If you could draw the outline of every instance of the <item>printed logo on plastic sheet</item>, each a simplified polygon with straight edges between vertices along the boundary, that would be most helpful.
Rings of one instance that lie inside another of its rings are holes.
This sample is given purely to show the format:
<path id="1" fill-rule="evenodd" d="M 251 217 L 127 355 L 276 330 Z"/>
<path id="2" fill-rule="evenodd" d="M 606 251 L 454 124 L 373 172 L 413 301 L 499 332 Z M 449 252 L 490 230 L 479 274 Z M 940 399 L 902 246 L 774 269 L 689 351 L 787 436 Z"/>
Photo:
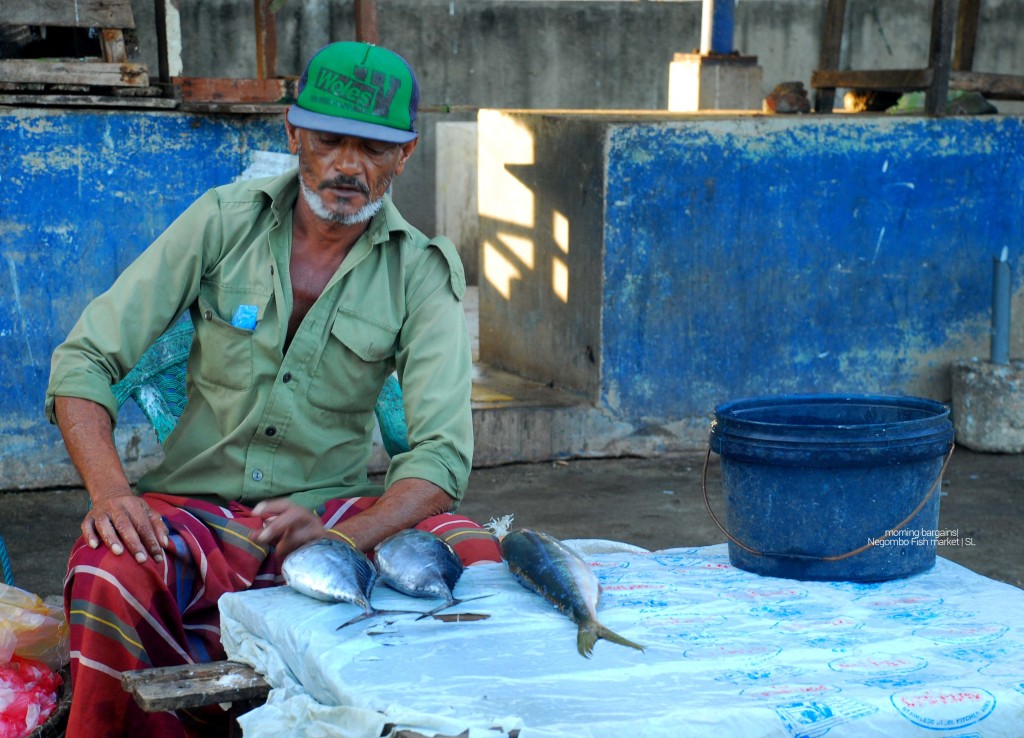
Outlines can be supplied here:
<path id="1" fill-rule="evenodd" d="M 714 677 L 715 681 L 730 683 L 739 686 L 754 683 L 778 682 L 784 680 L 793 680 L 806 674 L 808 670 L 790 666 L 782 666 L 777 668 L 754 671 L 731 671 L 723 672 Z"/>
<path id="2" fill-rule="evenodd" d="M 934 623 L 926 627 L 915 630 L 913 635 L 939 643 L 966 645 L 988 643 L 999 639 L 1009 630 L 1008 626 L 995 623 L 952 622 L 948 623 Z"/>
<path id="3" fill-rule="evenodd" d="M 727 617 L 715 615 L 704 616 L 672 615 L 663 609 L 651 614 L 643 614 L 640 621 L 645 631 L 657 635 L 661 638 L 671 641 L 695 642 L 719 639 L 721 627 L 727 623 Z"/>
<path id="4" fill-rule="evenodd" d="M 731 664 L 739 663 L 757 665 L 773 659 L 781 653 L 782 649 L 778 647 L 766 645 L 760 643 L 744 641 L 740 642 L 721 643 L 699 646 L 686 650 L 683 654 L 685 658 L 697 660 L 709 659 L 721 663 Z"/>
<path id="5" fill-rule="evenodd" d="M 874 713 L 878 711 L 876 707 L 845 698 L 836 697 L 825 701 L 817 701 L 795 702 L 776 706 L 774 709 L 793 738 L 821 738 L 833 728 Z"/>
<path id="6" fill-rule="evenodd" d="M 877 688 L 889 691 L 921 684 L 925 683 L 924 679 L 897 676 L 893 677 L 885 677 L 874 679 L 863 680 L 863 684 L 868 687 Z"/>
<path id="7" fill-rule="evenodd" d="M 988 677 L 1003 678 L 1007 677 L 1014 678 L 1024 674 L 1024 660 L 1018 653 L 1012 657 L 1007 659 L 1001 659 L 996 655 L 987 658 L 988 663 L 978 669 L 978 673 Z"/>
<path id="8" fill-rule="evenodd" d="M 943 598 L 925 594 L 907 593 L 889 596 L 869 595 L 856 598 L 856 604 L 879 612 L 882 616 L 892 620 L 924 623 L 949 614 L 944 610 L 938 607 L 944 603 Z"/>
<path id="9" fill-rule="evenodd" d="M 911 673 L 922 669 L 928 666 L 928 662 L 922 658 L 914 656 L 872 655 L 857 655 L 834 660 L 828 664 L 829 668 L 836 672 L 863 675 L 885 676 Z"/>
<path id="10" fill-rule="evenodd" d="M 853 618 L 840 616 L 832 618 L 807 619 L 779 622 L 772 628 L 783 634 L 804 635 L 810 634 L 817 635 L 839 633 L 863 628 L 863 623 Z"/>
<path id="11" fill-rule="evenodd" d="M 754 588 L 750 587 L 726 591 L 720 594 L 720 598 L 742 602 L 789 602 L 804 599 L 808 594 L 807 590 L 797 587 L 777 587 L 768 586 Z"/>
<path id="12" fill-rule="evenodd" d="M 942 686 L 931 686 L 907 690 L 893 694 L 891 698 L 892 704 L 903 717 L 918 726 L 934 730 L 952 730 L 970 726 L 984 719 L 994 711 L 997 701 L 994 695 L 986 690 L 972 687 Z"/>
<path id="13" fill-rule="evenodd" d="M 633 583 L 611 584 L 606 586 L 602 585 L 602 601 L 608 606 L 663 609 L 669 605 L 669 599 L 666 593 L 669 589 L 665 584 Z"/>
<path id="14" fill-rule="evenodd" d="M 775 683 L 749 687 L 740 692 L 741 696 L 752 699 L 787 703 L 791 704 L 798 700 L 819 698 L 825 695 L 835 695 L 842 691 L 839 687 L 821 683 L 791 683 Z"/>

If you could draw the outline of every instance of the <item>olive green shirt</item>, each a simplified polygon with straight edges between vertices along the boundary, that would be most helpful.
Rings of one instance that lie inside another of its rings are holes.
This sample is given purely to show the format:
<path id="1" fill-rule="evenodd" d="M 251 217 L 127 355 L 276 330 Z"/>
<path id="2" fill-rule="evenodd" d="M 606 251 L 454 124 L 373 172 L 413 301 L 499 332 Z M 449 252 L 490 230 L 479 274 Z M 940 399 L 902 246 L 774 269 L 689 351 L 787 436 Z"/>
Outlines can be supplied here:
<path id="1" fill-rule="evenodd" d="M 381 493 L 383 488 L 368 482 L 375 401 L 386 377 L 396 368 L 403 390 L 411 451 L 392 458 L 384 488 L 403 478 L 422 478 L 442 488 L 458 502 L 466 489 L 472 458 L 471 351 L 461 300 L 465 290 L 464 271 L 454 246 L 445 238 L 429 240 L 405 221 L 388 197 L 297 329 L 285 354 L 284 347 L 292 297 L 289 274 L 293 209 L 298 193 L 297 173 L 293 171 L 279 177 L 236 183 L 208 191 L 183 213 L 111 286 L 88 305 L 67 339 L 53 354 L 45 408 L 52 423 L 54 396 L 75 396 L 102 404 L 116 423 L 118 407 L 110 388 L 134 366 L 151 343 L 188 309 L 196 331 L 187 365 L 188 401 L 182 416 L 164 445 L 165 459 L 139 481 L 139 489 L 190 496 L 211 494 L 248 503 L 282 495 L 311 508 L 333 497 Z M 251 331 L 230 324 L 239 305 L 256 305 L 257 326 Z"/>

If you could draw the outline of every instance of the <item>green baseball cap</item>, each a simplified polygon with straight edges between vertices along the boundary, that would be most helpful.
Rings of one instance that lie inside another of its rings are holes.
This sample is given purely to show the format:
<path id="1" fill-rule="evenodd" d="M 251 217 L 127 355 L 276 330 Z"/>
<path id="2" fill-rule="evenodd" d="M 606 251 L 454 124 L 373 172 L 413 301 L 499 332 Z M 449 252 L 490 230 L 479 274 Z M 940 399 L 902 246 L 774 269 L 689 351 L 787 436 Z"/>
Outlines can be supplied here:
<path id="1" fill-rule="evenodd" d="M 419 87 L 411 67 L 401 56 L 384 48 L 361 42 L 334 42 L 320 49 L 310 60 L 298 83 L 297 102 L 288 109 L 288 121 L 297 127 L 396 143 L 410 142 L 418 136 L 414 128 L 419 100 Z"/>

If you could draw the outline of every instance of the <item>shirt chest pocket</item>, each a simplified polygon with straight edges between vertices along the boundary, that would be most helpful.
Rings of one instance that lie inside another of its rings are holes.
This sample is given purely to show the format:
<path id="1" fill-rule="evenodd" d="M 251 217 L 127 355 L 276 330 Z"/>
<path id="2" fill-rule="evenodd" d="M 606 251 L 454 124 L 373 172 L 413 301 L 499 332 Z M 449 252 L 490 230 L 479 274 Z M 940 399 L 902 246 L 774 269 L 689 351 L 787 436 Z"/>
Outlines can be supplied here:
<path id="1" fill-rule="evenodd" d="M 247 390 L 252 386 L 254 374 L 253 343 L 254 333 L 252 329 L 237 327 L 227 320 L 211 299 L 201 294 L 192 313 L 193 322 L 196 332 L 194 342 L 197 346 L 198 360 L 194 365 L 199 378 L 215 386 L 236 390 Z M 268 296 L 253 294 L 240 294 L 231 303 L 257 309 L 252 319 L 262 319 Z"/>
<path id="2" fill-rule="evenodd" d="M 388 327 L 351 313 L 338 312 L 310 383 L 308 397 L 311 404 L 321 409 L 339 412 L 366 412 L 373 409 L 379 390 L 388 374 L 393 371 L 398 329 Z"/>

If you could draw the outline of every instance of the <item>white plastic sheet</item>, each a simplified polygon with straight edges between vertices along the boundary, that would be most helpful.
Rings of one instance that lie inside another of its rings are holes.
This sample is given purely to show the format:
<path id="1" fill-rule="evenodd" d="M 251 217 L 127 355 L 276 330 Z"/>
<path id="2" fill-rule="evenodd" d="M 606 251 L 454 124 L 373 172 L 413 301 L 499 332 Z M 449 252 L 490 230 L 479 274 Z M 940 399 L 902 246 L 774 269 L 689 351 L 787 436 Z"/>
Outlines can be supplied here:
<path id="1" fill-rule="evenodd" d="M 931 571 L 903 580 L 874 584 L 802 582 L 758 576 L 730 567 L 725 545 L 646 553 L 625 552 L 587 555 L 605 589 L 598 615 L 606 626 L 647 647 L 643 653 L 601 640 L 589 661 L 576 652 L 576 625 L 541 598 L 519 586 L 502 564 L 468 568 L 455 591 L 460 598 L 491 593 L 454 611 L 491 614 L 487 620 L 449 623 L 407 615 L 373 619 L 339 631 L 335 627 L 359 612 L 354 606 L 322 604 L 283 587 L 225 596 L 221 601 L 223 639 L 230 658 L 253 664 L 275 688 L 268 704 L 242 717 L 246 738 L 305 736 L 377 738 L 386 723 L 424 733 L 495 737 L 516 728 L 521 738 L 637 736 L 675 738 L 708 735 L 792 738 L 894 736 L 1020 738 L 1024 719 L 1024 590 L 990 580 L 941 558 Z M 377 608 L 428 609 L 428 601 L 417 601 L 379 586 L 372 599 Z"/>

